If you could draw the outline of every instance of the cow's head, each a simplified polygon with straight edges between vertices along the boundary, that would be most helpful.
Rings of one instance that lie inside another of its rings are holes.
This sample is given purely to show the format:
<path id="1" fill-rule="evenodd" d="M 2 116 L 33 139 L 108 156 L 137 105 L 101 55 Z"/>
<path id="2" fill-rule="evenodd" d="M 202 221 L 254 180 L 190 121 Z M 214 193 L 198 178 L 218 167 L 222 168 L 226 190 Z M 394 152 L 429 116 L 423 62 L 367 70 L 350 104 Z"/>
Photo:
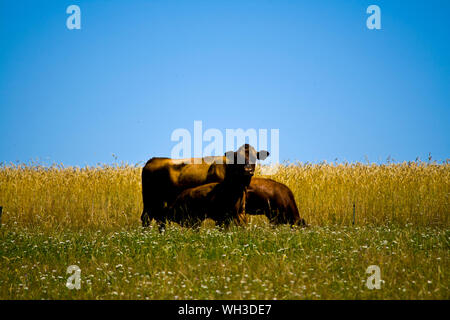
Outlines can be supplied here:
<path id="1" fill-rule="evenodd" d="M 251 177 L 254 175 L 256 163 L 256 160 L 264 160 L 269 156 L 269 152 L 264 150 L 257 152 L 253 147 L 248 144 L 245 144 L 236 151 L 237 152 L 229 151 L 225 153 L 226 160 L 227 176 L 230 174 L 233 176 L 240 176 Z"/>

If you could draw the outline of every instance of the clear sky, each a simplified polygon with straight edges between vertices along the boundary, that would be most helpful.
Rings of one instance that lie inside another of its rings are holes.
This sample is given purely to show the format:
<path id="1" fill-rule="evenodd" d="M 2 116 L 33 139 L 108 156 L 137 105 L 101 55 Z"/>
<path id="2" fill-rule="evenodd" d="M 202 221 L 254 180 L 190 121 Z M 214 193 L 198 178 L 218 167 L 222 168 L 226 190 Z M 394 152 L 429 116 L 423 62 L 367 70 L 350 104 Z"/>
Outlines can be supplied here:
<path id="1" fill-rule="evenodd" d="M 0 0 L 0 162 L 27 162 L 32 159 L 69 165 L 91 165 L 114 162 L 113 153 L 119 160 L 134 164 L 155 156 L 168 156 L 176 143 L 169 140 L 174 129 L 183 128 L 193 131 L 193 120 L 203 120 L 203 129 L 249 128 L 280 129 L 280 160 L 311 162 L 341 160 L 383 162 L 390 156 L 397 161 L 425 159 L 430 151 L 435 160 L 450 158 L 450 1 L 382 1 L 344 0 L 286 1 L 278 0 L 230 1 L 111 1 L 44 1 Z M 68 30 L 66 8 L 73 3 L 81 8 L 81 30 Z M 373 3 L 381 8 L 381 30 L 368 30 L 366 8 Z"/>

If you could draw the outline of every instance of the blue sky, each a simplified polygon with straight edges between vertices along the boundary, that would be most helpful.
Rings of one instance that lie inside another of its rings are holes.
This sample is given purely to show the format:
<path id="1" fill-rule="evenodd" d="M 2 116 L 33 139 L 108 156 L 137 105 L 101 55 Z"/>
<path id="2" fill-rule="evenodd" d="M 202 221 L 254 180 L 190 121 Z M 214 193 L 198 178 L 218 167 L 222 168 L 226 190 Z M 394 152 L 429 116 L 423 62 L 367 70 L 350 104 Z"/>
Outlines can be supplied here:
<path id="1" fill-rule="evenodd" d="M 280 130 L 280 160 L 311 162 L 340 160 L 383 162 L 389 156 L 397 161 L 425 159 L 430 151 L 434 159 L 443 160 L 450 157 L 450 18 L 450 1 L 363 1 L 359 0 L 333 1 L 167 1 L 44 1 L 2 0 L 0 6 L 0 162 L 26 162 L 32 159 L 69 165 L 91 165 L 114 162 L 113 153 L 122 161 L 133 163 L 142 162 L 153 156 L 168 156 L 176 143 L 169 140 L 174 129 L 183 128 L 193 131 L 193 120 L 203 120 L 203 129 L 247 128 Z M 382 30 L 368 30 L 366 7 L 376 3 L 381 9 Z M 66 8 L 73 3 L 81 8 L 81 30 L 68 30 Z"/>

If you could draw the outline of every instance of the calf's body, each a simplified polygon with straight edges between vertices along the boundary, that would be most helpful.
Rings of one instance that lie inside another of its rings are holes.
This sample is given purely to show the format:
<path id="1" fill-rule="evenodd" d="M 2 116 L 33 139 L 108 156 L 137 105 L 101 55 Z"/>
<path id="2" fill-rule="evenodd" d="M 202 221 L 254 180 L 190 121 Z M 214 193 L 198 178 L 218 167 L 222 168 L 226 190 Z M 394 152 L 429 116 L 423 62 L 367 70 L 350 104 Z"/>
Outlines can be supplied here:
<path id="1" fill-rule="evenodd" d="M 152 218 L 159 222 L 165 219 L 167 209 L 181 192 L 187 189 L 213 182 L 220 182 L 224 180 L 225 174 L 225 156 L 220 157 L 210 157 L 200 163 L 194 163 L 194 159 L 190 159 L 176 160 L 168 158 L 153 158 L 148 161 L 144 167 L 142 173 L 142 181 L 143 211 L 141 218 L 143 226 L 148 226 Z"/>
<path id="2" fill-rule="evenodd" d="M 293 225 L 306 226 L 305 220 L 301 218 L 292 191 L 285 185 L 271 179 L 259 178 L 253 178 L 246 193 L 246 206 L 245 210 L 247 214 L 256 215 L 265 215 L 272 223 L 279 224 L 288 224 Z"/>
<path id="3" fill-rule="evenodd" d="M 245 197 L 245 192 L 250 182 L 251 176 L 246 176 L 241 178 L 227 179 L 219 183 L 212 183 L 185 190 L 179 195 L 171 206 L 168 213 L 167 220 L 172 221 L 184 226 L 198 226 L 204 219 L 209 218 L 213 220 L 219 225 L 227 225 L 233 220 L 239 223 L 244 219 Z"/>

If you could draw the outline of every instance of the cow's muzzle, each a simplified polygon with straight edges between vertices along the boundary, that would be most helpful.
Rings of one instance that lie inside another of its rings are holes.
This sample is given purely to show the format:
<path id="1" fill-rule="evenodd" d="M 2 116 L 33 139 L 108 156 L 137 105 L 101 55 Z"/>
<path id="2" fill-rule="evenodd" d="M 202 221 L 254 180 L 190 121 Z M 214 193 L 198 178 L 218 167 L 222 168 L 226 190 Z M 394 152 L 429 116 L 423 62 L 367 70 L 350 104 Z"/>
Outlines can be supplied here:
<path id="1" fill-rule="evenodd" d="M 255 170 L 252 165 L 247 165 L 244 167 L 244 171 L 245 175 L 250 175 L 248 176 L 254 175 Z"/>

